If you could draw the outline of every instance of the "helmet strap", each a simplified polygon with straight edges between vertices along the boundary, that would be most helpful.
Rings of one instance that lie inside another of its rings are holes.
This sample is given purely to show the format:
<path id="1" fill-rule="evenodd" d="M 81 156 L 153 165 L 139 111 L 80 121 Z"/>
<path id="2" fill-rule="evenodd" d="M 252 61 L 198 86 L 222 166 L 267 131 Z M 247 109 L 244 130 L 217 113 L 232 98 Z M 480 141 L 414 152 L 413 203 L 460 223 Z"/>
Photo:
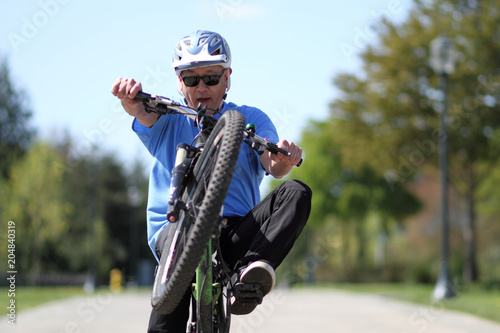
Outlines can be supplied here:
<path id="1" fill-rule="evenodd" d="M 226 94 L 226 96 L 228 91 L 229 91 L 231 84 L 231 75 L 229 72 L 228 77 L 227 84 L 226 91 L 225 89 Z"/>
<path id="2" fill-rule="evenodd" d="M 180 82 L 181 81 L 177 80 L 176 87 L 178 92 L 181 96 L 185 98 L 185 97 L 181 89 Z"/>

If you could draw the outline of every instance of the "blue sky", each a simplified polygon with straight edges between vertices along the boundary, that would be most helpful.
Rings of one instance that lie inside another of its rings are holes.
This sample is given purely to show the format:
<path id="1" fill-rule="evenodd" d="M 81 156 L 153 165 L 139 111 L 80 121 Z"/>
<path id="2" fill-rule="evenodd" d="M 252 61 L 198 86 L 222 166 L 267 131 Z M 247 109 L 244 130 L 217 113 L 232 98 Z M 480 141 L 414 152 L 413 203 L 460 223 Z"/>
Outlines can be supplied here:
<path id="1" fill-rule="evenodd" d="M 228 40 L 233 56 L 232 86 L 228 96 L 229 101 L 258 107 L 270 115 L 282 137 L 296 142 L 309 119 L 324 119 L 328 113 L 328 103 L 337 96 L 331 81 L 339 72 L 357 72 L 361 65 L 355 54 L 374 39 L 370 28 L 383 14 L 392 21 L 402 21 L 411 7 L 412 0 L 314 1 L 213 0 L 171 1 L 24 0 L 4 2 L 0 7 L 0 54 L 8 57 L 12 75 L 17 86 L 25 89 L 30 98 L 34 114 L 32 122 L 38 129 L 42 139 L 56 138 L 67 130 L 77 141 L 72 154 L 84 154 L 92 144 L 98 145 L 102 151 L 112 151 L 128 166 L 136 158 L 150 159 L 139 141 L 130 129 L 131 118 L 122 111 L 118 100 L 110 94 L 111 85 L 117 77 L 132 77 L 142 82 L 144 91 L 177 98 L 174 73 L 170 66 L 173 46 L 182 36 L 199 29 L 216 30 Z"/>

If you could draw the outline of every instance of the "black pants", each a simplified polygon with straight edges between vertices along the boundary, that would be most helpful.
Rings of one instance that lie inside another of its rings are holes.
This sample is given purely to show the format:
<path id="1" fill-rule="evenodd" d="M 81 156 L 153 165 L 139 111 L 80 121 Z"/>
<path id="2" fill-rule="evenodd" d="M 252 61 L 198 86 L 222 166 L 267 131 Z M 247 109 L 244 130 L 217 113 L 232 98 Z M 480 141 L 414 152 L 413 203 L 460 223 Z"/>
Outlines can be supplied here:
<path id="1" fill-rule="evenodd" d="M 310 214 L 312 192 L 308 186 L 298 180 L 284 182 L 274 190 L 245 216 L 227 217 L 228 225 L 222 229 L 220 240 L 221 252 L 229 267 L 236 270 L 252 262 L 259 260 L 266 260 L 276 269 L 281 263 L 289 252 L 305 225 Z M 174 312 L 168 315 L 162 315 L 153 310 L 151 314 L 148 332 L 153 333 L 176 332 L 185 332 L 189 314 L 190 288 Z M 166 227 L 157 240 L 158 245 L 162 244 L 167 234 Z M 161 249 L 156 248 L 156 253 L 160 256 Z"/>

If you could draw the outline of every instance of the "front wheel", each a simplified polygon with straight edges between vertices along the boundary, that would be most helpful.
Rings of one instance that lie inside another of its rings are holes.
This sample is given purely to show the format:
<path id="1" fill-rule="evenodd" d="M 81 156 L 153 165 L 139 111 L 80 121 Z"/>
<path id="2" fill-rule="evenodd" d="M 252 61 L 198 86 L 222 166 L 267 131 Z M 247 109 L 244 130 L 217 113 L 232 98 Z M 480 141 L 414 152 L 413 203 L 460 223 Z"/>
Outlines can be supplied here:
<path id="1" fill-rule="evenodd" d="M 154 283 L 152 297 L 152 305 L 155 311 L 164 314 L 169 314 L 176 308 L 192 281 L 197 266 L 219 219 L 221 209 L 228 191 L 241 146 L 245 119 L 239 112 L 231 110 L 224 113 L 212 131 L 204 147 L 203 151 L 196 162 L 193 172 L 181 197 L 187 208 L 181 212 L 178 222 L 170 227 L 163 247 L 159 266 Z"/>

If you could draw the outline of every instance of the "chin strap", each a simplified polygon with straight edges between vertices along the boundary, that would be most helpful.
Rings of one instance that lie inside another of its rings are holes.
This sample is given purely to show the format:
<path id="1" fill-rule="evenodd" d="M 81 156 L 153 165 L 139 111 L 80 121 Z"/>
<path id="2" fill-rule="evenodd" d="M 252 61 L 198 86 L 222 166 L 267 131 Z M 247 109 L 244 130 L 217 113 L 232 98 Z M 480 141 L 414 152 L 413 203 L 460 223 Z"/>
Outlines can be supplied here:
<path id="1" fill-rule="evenodd" d="M 223 100 L 221 102 L 217 111 L 217 113 L 220 113 L 221 112 L 224 105 L 224 101 L 227 95 L 228 94 L 224 95 Z"/>
<path id="2" fill-rule="evenodd" d="M 181 81 L 177 80 L 176 87 L 179 94 L 185 99 L 185 97 L 181 89 L 180 82 Z M 186 104 L 187 106 L 187 101 Z"/>
<path id="3" fill-rule="evenodd" d="M 227 93 L 229 90 L 231 86 L 231 74 L 228 74 L 228 78 L 226 90 L 225 91 L 227 96 Z"/>

